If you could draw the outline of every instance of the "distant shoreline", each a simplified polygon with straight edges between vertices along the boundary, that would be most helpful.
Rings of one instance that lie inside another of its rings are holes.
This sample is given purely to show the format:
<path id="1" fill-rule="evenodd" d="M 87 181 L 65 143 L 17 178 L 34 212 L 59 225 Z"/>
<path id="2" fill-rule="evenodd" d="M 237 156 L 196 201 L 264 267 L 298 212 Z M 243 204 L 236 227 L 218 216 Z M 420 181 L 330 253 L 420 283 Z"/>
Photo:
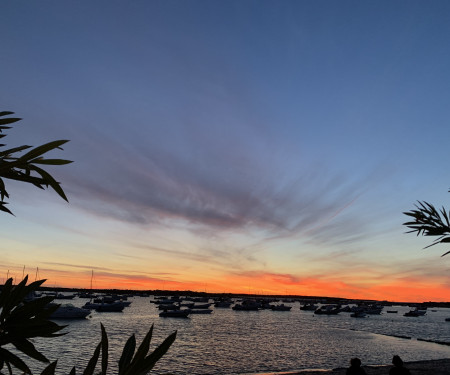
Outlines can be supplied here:
<path id="1" fill-rule="evenodd" d="M 147 295 L 148 296 L 194 296 L 215 298 L 217 297 L 246 298 L 276 298 L 281 300 L 286 299 L 290 299 L 292 303 L 296 302 L 305 303 L 312 302 L 326 304 L 339 304 L 370 303 L 376 303 L 385 306 L 402 306 L 421 305 L 431 307 L 450 308 L 450 301 L 404 301 L 363 299 L 342 297 L 320 296 L 296 295 L 266 294 L 243 293 L 225 292 L 206 292 L 187 290 L 171 290 L 149 289 L 131 289 L 109 288 L 92 288 L 68 287 L 56 286 L 52 287 L 46 286 L 41 286 L 38 291 L 45 292 L 64 292 L 73 293 L 88 292 L 106 294 L 131 294 L 137 296 Z M 3 284 L 0 284 L 0 291 L 3 286 Z"/>
<path id="2" fill-rule="evenodd" d="M 410 370 L 412 375 L 450 375 L 450 358 L 448 359 L 430 360 L 407 362 L 405 362 L 405 366 Z M 263 373 L 258 375 L 345 375 L 346 371 L 346 368 L 337 368 L 330 370 L 303 370 L 288 372 L 281 372 Z M 377 366 L 373 365 L 362 366 L 368 375 L 387 375 L 392 365 L 381 365 Z"/>

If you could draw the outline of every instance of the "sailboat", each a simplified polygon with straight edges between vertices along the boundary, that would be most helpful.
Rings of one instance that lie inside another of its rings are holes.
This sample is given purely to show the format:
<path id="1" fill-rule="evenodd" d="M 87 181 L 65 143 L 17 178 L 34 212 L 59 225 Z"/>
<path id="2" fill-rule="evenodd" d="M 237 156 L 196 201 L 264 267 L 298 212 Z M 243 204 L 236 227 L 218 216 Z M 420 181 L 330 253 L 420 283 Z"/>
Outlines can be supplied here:
<path id="1" fill-rule="evenodd" d="M 93 283 L 93 269 L 91 275 L 90 287 L 90 291 L 88 292 L 83 292 L 79 294 L 79 297 L 82 298 L 87 298 L 91 299 L 94 298 L 94 294 L 92 293 Z"/>
<path id="2" fill-rule="evenodd" d="M 79 296 L 81 298 L 89 298 L 90 300 L 83 305 L 83 308 L 86 309 L 92 310 L 98 308 L 99 304 L 93 302 L 93 298 L 96 296 L 92 293 L 93 281 L 93 269 L 91 275 L 90 288 L 90 292 L 81 293 Z"/>

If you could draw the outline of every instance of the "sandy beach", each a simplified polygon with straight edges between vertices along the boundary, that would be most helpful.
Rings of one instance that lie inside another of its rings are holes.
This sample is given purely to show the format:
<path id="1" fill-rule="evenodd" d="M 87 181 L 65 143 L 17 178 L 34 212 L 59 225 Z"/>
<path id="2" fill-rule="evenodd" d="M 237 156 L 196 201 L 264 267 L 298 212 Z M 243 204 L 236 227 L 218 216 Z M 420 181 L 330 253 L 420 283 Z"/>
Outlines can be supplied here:
<path id="1" fill-rule="evenodd" d="M 419 361 L 411 362 L 405 362 L 405 366 L 409 369 L 412 375 L 450 375 L 450 359 L 442 359 L 440 360 Z M 308 370 L 297 372 L 293 372 L 275 373 L 279 375 L 345 375 L 346 371 L 346 368 L 337 368 L 332 370 L 314 370 L 308 371 Z M 384 365 L 382 366 L 363 366 L 367 374 L 368 375 L 387 375 L 392 365 Z M 264 374 L 267 375 L 275 375 L 275 374 Z"/>

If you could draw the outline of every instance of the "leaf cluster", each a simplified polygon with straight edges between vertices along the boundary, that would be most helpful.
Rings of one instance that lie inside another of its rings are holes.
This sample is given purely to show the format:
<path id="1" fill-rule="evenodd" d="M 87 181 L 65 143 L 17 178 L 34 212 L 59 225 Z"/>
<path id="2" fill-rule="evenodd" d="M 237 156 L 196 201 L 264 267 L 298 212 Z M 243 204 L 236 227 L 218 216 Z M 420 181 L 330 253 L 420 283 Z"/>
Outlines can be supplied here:
<path id="1" fill-rule="evenodd" d="M 9 344 L 14 345 L 18 351 L 33 359 L 49 363 L 40 375 L 55 375 L 57 361 L 51 362 L 41 353 L 37 350 L 29 339 L 36 337 L 56 337 L 64 334 L 56 333 L 64 328 L 49 320 L 50 316 L 60 305 L 50 304 L 54 297 L 40 297 L 27 302 L 27 297 L 38 289 L 45 280 L 36 281 L 27 286 L 28 275 L 16 287 L 12 283 L 12 278 L 8 279 L 2 289 L 0 296 L 0 375 L 2 370 L 6 366 L 9 375 L 13 374 L 13 367 L 21 370 L 23 374 L 32 374 L 31 370 L 23 360 L 2 346 Z M 153 324 L 136 351 L 136 340 L 134 334 L 128 339 L 123 349 L 119 362 L 119 370 L 118 375 L 145 375 L 150 371 L 168 350 L 175 340 L 177 332 L 173 332 L 153 351 L 149 354 L 150 347 L 153 331 Z M 101 323 L 101 339 L 82 374 L 83 375 L 106 375 L 108 366 L 108 337 L 104 327 Z M 101 372 L 96 372 L 97 365 L 101 356 Z M 74 366 L 68 375 L 77 375 L 76 369 Z"/>
<path id="2" fill-rule="evenodd" d="M 6 206 L 5 198 L 10 198 L 3 179 L 9 179 L 29 183 L 41 189 L 50 187 L 62 198 L 67 201 L 67 198 L 59 183 L 46 171 L 39 165 L 64 165 L 72 162 L 72 161 L 61 159 L 48 159 L 43 155 L 55 149 L 63 149 L 60 147 L 69 141 L 67 140 L 56 140 L 34 148 L 28 145 L 24 145 L 0 151 L 0 210 L 12 214 L 12 213 Z M 0 139 L 6 136 L 4 132 L 12 127 L 11 125 L 21 120 L 20 118 L 8 117 L 15 112 L 3 111 L 0 114 Z M 19 153 L 28 150 L 25 154 L 19 156 Z M 5 144 L 0 144 L 0 148 L 5 146 Z"/>
<path id="3" fill-rule="evenodd" d="M 136 351 L 136 342 L 134 333 L 128 340 L 123 349 L 119 363 L 119 370 L 118 375 L 145 375 L 150 371 L 168 350 L 175 340 L 177 332 L 175 331 L 164 340 L 152 353 L 148 354 L 153 331 L 153 324 Z M 108 366 L 108 339 L 106 331 L 102 323 L 101 326 L 101 341 L 97 346 L 82 375 L 94 375 L 97 364 L 101 354 L 101 371 L 96 373 L 98 375 L 106 375 Z M 53 375 L 56 368 L 56 361 L 48 366 L 41 375 Z M 68 375 L 76 375 L 76 370 L 74 366 Z"/>
<path id="4" fill-rule="evenodd" d="M 14 287 L 12 277 L 4 284 L 0 297 L 0 371 L 5 365 L 11 375 L 12 373 L 12 366 L 16 367 L 26 374 L 31 374 L 30 370 L 23 360 L 3 346 L 11 343 L 18 350 L 28 356 L 39 361 L 46 362 L 50 362 L 47 358 L 35 348 L 30 339 L 37 337 L 45 337 L 49 338 L 63 335 L 59 331 L 65 327 L 57 324 L 49 320 L 50 316 L 60 305 L 55 305 L 51 306 L 47 305 L 53 300 L 53 297 L 44 297 L 27 301 L 27 297 L 36 291 L 45 280 L 36 281 L 27 285 L 28 275 L 17 285 Z"/>
<path id="5" fill-rule="evenodd" d="M 424 248 L 427 248 L 442 243 L 450 243 L 450 220 L 449 222 L 450 212 L 446 211 L 444 207 L 438 210 L 431 204 L 427 202 L 419 202 L 415 205 L 416 209 L 403 213 L 414 220 L 402 224 L 411 229 L 411 230 L 406 233 L 416 233 L 417 235 L 430 236 L 436 236 L 438 237 L 429 245 Z M 442 255 L 444 256 L 450 253 L 450 250 Z"/>

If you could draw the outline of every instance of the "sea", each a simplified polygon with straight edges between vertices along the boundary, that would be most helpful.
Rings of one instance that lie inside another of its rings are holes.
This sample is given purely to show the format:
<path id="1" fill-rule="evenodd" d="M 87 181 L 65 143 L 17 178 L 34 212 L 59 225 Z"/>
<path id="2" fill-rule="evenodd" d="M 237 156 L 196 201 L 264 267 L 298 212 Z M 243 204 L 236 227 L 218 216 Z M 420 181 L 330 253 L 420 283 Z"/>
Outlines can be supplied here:
<path id="1" fill-rule="evenodd" d="M 371 315 L 366 318 L 352 318 L 349 313 L 342 312 L 337 315 L 316 315 L 311 311 L 300 310 L 300 302 L 285 303 L 293 308 L 289 311 L 236 311 L 229 308 L 215 308 L 211 314 L 192 315 L 188 318 L 160 318 L 157 305 L 150 302 L 154 297 L 135 297 L 127 298 L 133 303 L 122 312 L 94 312 L 85 320 L 58 320 L 59 324 L 67 324 L 66 335 L 56 338 L 34 339 L 35 345 L 51 360 L 58 359 L 57 374 L 67 374 L 74 365 L 78 373 L 82 373 L 101 338 L 100 322 L 105 326 L 109 340 L 109 374 L 117 374 L 118 362 L 127 339 L 134 333 L 138 344 L 153 324 L 154 328 L 151 350 L 157 347 L 172 332 L 177 331 L 177 337 L 167 354 L 158 362 L 151 374 L 260 374 L 297 372 L 309 369 L 330 369 L 349 366 L 349 359 L 359 357 L 364 365 L 375 365 L 390 364 L 393 355 L 400 355 L 404 361 L 411 361 L 450 358 L 450 347 L 441 343 L 450 343 L 450 323 L 444 320 L 450 317 L 450 308 L 429 308 L 425 316 L 405 318 L 404 313 L 411 309 L 407 306 L 386 306 L 380 315 Z M 60 302 L 81 306 L 88 300 L 77 297 L 73 300 Z M 33 368 L 41 372 L 45 365 L 34 361 Z M 398 313 L 386 313 L 395 309 Z"/>

